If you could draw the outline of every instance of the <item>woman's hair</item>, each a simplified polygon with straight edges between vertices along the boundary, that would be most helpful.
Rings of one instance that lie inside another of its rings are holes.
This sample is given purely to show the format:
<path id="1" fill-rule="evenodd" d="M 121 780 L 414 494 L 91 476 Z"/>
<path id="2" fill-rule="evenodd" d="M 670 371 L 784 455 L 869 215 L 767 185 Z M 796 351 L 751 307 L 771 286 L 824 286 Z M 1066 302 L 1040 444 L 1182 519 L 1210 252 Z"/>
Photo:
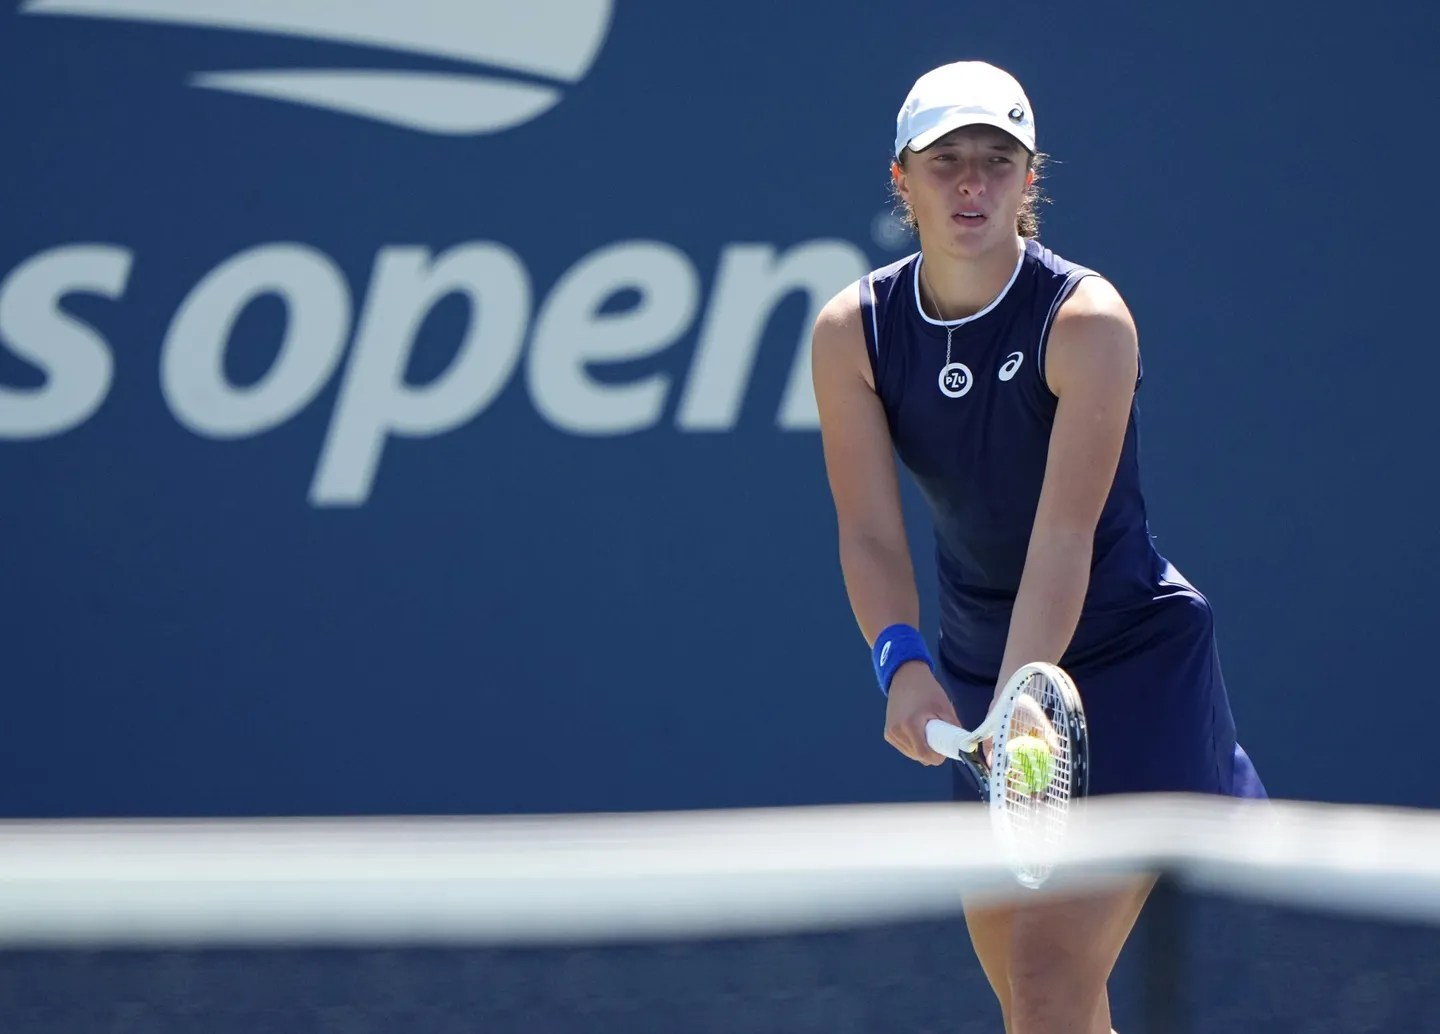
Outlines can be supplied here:
<path id="1" fill-rule="evenodd" d="M 1038 236 L 1039 219 L 1037 209 L 1039 204 L 1050 201 L 1042 192 L 1040 185 L 1042 172 L 1048 156 L 1040 151 L 1029 155 L 1026 170 L 1034 176 L 1025 192 L 1021 207 L 1017 214 L 1016 225 L 1017 234 L 1025 238 L 1033 238 Z M 918 233 L 913 211 L 899 194 L 897 187 L 892 177 L 891 186 L 892 195 L 903 210 L 902 221 L 907 228 Z M 905 168 L 907 158 L 913 153 L 906 147 L 896 160 L 901 168 Z"/>

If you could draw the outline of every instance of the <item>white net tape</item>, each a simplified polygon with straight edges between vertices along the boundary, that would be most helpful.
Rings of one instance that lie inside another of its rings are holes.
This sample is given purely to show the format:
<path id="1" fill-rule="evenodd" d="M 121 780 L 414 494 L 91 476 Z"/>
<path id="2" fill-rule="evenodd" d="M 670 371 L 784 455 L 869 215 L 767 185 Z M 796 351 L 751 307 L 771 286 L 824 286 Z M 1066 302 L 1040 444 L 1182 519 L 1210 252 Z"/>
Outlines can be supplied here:
<path id="1" fill-rule="evenodd" d="M 860 922 L 955 914 L 964 895 L 1026 896 L 995 847 L 982 805 L 927 804 L 660 814 L 462 819 L 0 823 L 0 947 L 82 944 L 531 943 L 818 930 Z M 1058 867 L 1042 892 L 1060 891 L 1162 867 L 1185 886 L 1315 908 L 1440 923 L 1440 815 L 1417 811 L 1210 798 L 1153 796 L 1088 800 L 1060 846 Z"/>

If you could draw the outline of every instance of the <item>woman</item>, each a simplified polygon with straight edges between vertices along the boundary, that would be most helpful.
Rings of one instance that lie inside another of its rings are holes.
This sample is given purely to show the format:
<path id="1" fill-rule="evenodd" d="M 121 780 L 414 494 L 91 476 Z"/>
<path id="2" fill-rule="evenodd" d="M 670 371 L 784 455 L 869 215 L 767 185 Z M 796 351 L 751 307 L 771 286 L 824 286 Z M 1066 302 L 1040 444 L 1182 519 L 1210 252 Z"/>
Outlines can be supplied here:
<path id="1" fill-rule="evenodd" d="M 1139 478 L 1134 397 L 1141 378 L 1136 331 L 1123 299 L 1108 281 L 1053 254 L 1035 239 L 1036 153 L 1034 116 L 1022 88 L 1008 73 L 982 62 L 961 62 L 937 68 L 918 79 L 898 115 L 892 182 L 920 238 L 920 252 L 866 276 L 828 302 L 814 327 L 813 374 L 848 595 L 887 699 L 885 739 L 907 756 L 929 766 L 945 761 L 925 744 L 924 724 L 933 717 L 974 728 L 1010 675 L 1026 661 L 1057 661 L 1074 676 L 1086 708 L 1091 748 L 1090 793 L 1181 791 L 1264 797 L 1264 788 L 1238 743 L 1216 654 L 1209 603 L 1152 547 Z M 1109 1032 L 1108 976 L 1149 890 L 1148 880 L 1119 892 L 1062 903 L 966 910 L 972 940 L 1011 1033 Z M 931 506 L 941 599 L 938 659 L 931 658 L 916 627 L 919 610 L 892 456 L 898 454 Z M 955 764 L 955 795 L 975 799 L 975 787 Z"/>

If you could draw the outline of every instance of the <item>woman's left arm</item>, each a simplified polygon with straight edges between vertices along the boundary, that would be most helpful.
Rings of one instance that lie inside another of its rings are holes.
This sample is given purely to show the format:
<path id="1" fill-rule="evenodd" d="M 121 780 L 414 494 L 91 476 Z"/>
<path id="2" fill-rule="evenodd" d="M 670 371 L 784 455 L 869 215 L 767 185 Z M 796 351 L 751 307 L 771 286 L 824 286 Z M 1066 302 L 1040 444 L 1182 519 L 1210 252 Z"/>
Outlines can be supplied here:
<path id="1" fill-rule="evenodd" d="M 1045 351 L 1044 377 L 1059 400 L 1050 439 L 1044 479 L 1010 626 L 996 692 L 1021 665 L 1034 661 L 1059 662 L 1074 635 L 1088 587 L 1096 524 L 1112 486 L 1127 427 L 1138 373 L 1138 345 L 1134 321 L 1115 287 L 1096 276 L 1084 278 L 1056 315 Z"/>

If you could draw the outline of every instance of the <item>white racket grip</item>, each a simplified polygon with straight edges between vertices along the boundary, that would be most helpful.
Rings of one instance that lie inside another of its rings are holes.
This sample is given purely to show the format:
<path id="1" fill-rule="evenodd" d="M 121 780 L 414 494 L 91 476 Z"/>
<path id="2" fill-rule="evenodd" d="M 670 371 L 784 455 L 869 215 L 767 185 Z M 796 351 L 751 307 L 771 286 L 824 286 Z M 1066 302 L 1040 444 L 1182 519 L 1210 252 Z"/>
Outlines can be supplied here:
<path id="1" fill-rule="evenodd" d="M 939 719 L 931 719 L 926 724 L 925 731 L 927 742 L 931 749 L 949 758 L 956 759 L 973 748 L 976 742 L 975 734 Z"/>

